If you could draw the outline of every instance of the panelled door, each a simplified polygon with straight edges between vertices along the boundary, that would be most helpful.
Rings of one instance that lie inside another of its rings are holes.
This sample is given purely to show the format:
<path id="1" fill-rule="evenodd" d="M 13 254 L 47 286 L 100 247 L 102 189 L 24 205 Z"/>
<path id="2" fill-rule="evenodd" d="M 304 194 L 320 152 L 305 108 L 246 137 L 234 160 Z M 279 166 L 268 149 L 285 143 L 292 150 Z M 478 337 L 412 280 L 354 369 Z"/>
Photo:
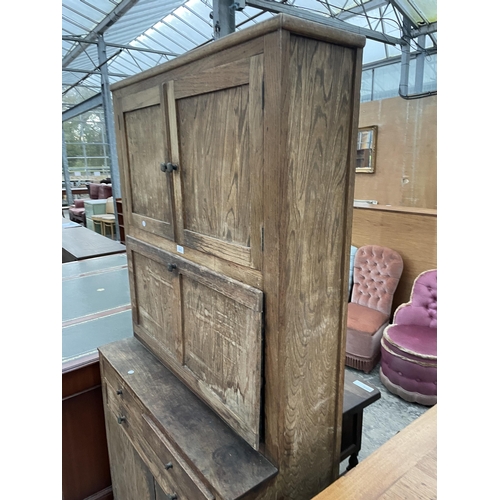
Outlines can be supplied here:
<path id="1" fill-rule="evenodd" d="M 175 215 L 177 227 L 176 238 L 178 243 L 242 265 L 260 269 L 263 234 L 261 193 L 262 189 L 263 141 L 263 59 L 262 54 L 165 82 L 163 88 L 167 109 L 170 146 L 169 171 L 172 175 L 176 210 Z"/>
<path id="2" fill-rule="evenodd" d="M 135 335 L 169 368 L 206 402 L 256 450 L 259 444 L 262 370 L 262 334 L 263 292 L 178 256 L 129 236 L 127 243 L 131 289 L 132 311 Z"/>
<path id="3" fill-rule="evenodd" d="M 159 87 L 155 86 L 126 96 L 117 101 L 118 126 L 124 129 L 124 133 L 118 134 L 118 146 L 121 151 L 121 158 L 124 163 L 124 171 L 128 179 L 125 183 L 125 193 L 127 201 L 128 219 L 133 226 L 148 232 L 173 240 L 174 235 L 171 179 L 166 173 L 165 159 L 167 155 L 167 148 L 165 116 L 165 108 L 162 94 Z"/>

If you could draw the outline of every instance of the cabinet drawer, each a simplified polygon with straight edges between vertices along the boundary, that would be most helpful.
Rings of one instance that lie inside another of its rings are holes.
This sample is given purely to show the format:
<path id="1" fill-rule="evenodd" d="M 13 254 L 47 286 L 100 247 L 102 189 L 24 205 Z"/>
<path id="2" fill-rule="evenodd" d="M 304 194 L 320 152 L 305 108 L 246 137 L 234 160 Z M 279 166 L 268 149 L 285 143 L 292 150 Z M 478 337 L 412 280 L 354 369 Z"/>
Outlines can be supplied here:
<path id="1" fill-rule="evenodd" d="M 118 422 L 132 444 L 160 486 L 169 498 L 180 500 L 214 500 L 214 496 L 191 469 L 178 453 L 174 450 L 161 431 L 147 414 L 145 410 L 116 372 L 104 360 L 103 365 L 103 376 L 107 394 L 107 404 L 112 418 Z"/>
<path id="2" fill-rule="evenodd" d="M 104 361 L 102 363 L 102 374 L 103 384 L 106 396 L 105 401 L 113 414 L 117 414 L 119 409 L 120 403 L 123 401 L 124 391 L 126 391 L 125 386 L 122 380 L 114 370 Z"/>

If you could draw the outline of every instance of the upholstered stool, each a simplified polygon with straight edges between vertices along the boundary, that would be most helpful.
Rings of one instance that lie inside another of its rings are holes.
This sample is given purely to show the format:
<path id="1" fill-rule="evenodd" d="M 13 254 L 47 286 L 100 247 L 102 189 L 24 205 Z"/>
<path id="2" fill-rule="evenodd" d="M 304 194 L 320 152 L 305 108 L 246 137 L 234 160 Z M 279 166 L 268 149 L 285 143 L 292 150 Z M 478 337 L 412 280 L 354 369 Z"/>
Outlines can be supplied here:
<path id="1" fill-rule="evenodd" d="M 368 372 L 377 364 L 380 358 L 380 343 L 383 331 L 389 322 L 394 294 L 403 270 L 403 262 L 400 254 L 390 248 L 373 245 L 359 247 L 355 255 L 351 300 L 348 304 L 346 347 L 346 357 L 345 364 L 350 367 Z"/>
<path id="2" fill-rule="evenodd" d="M 420 274 L 415 280 L 409 302 L 399 306 L 394 315 L 394 324 L 389 325 L 384 331 L 381 343 L 381 356 L 380 379 L 389 391 L 410 402 L 414 402 L 424 405 L 431 406 L 437 403 L 437 270 L 431 270 Z"/>

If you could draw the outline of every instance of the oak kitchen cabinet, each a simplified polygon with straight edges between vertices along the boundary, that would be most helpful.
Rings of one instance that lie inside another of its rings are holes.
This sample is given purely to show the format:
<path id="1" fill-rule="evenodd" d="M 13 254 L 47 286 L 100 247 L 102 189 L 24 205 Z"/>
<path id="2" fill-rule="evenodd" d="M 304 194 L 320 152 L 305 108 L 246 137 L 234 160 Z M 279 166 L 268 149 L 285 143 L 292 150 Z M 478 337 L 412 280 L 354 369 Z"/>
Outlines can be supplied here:
<path id="1" fill-rule="evenodd" d="M 338 474 L 342 412 L 346 308 L 363 37 L 283 14 L 212 43 L 112 86 L 113 92 L 135 338 L 215 415 L 209 421 L 223 422 L 242 443 L 278 469 L 277 474 L 268 474 L 257 490 L 250 486 L 241 498 L 274 498 L 309 499 L 330 484 Z M 160 423 L 158 414 L 155 423 L 181 456 L 184 445 Z M 112 355 L 112 350 L 101 351 L 102 363 Z M 197 455 L 208 461 L 201 442 Z M 128 481 L 127 476 L 113 476 L 113 481 Z"/>

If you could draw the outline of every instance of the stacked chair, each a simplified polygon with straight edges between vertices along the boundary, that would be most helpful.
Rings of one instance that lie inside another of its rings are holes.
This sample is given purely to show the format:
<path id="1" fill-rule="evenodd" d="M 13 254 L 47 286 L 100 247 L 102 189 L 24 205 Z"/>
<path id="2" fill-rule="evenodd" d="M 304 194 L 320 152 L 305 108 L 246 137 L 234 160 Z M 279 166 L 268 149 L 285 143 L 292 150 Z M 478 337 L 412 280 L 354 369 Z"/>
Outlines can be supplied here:
<path id="1" fill-rule="evenodd" d="M 346 366 L 361 370 L 367 373 L 371 371 L 380 359 L 382 333 L 389 323 L 394 294 L 400 279 L 403 269 L 403 261 L 399 253 L 389 248 L 375 245 L 367 245 L 359 248 L 355 254 L 353 273 L 353 282 L 350 302 L 348 304 L 346 351 Z"/>
<path id="2" fill-rule="evenodd" d="M 107 229 L 109 229 L 111 239 L 114 239 L 115 216 L 114 209 L 114 202 L 113 197 L 109 197 L 106 201 L 106 213 L 104 214 L 92 216 L 92 222 L 100 228 L 100 233 L 105 236 L 107 235 Z"/>
<path id="3" fill-rule="evenodd" d="M 431 406 L 437 403 L 437 270 L 430 270 L 422 273 L 417 277 L 413 285 L 410 301 L 398 307 L 394 315 L 393 323 L 384 330 L 381 345 L 381 360 L 380 375 L 381 381 L 389 391 L 410 402 L 415 402 L 427 406 Z"/>

